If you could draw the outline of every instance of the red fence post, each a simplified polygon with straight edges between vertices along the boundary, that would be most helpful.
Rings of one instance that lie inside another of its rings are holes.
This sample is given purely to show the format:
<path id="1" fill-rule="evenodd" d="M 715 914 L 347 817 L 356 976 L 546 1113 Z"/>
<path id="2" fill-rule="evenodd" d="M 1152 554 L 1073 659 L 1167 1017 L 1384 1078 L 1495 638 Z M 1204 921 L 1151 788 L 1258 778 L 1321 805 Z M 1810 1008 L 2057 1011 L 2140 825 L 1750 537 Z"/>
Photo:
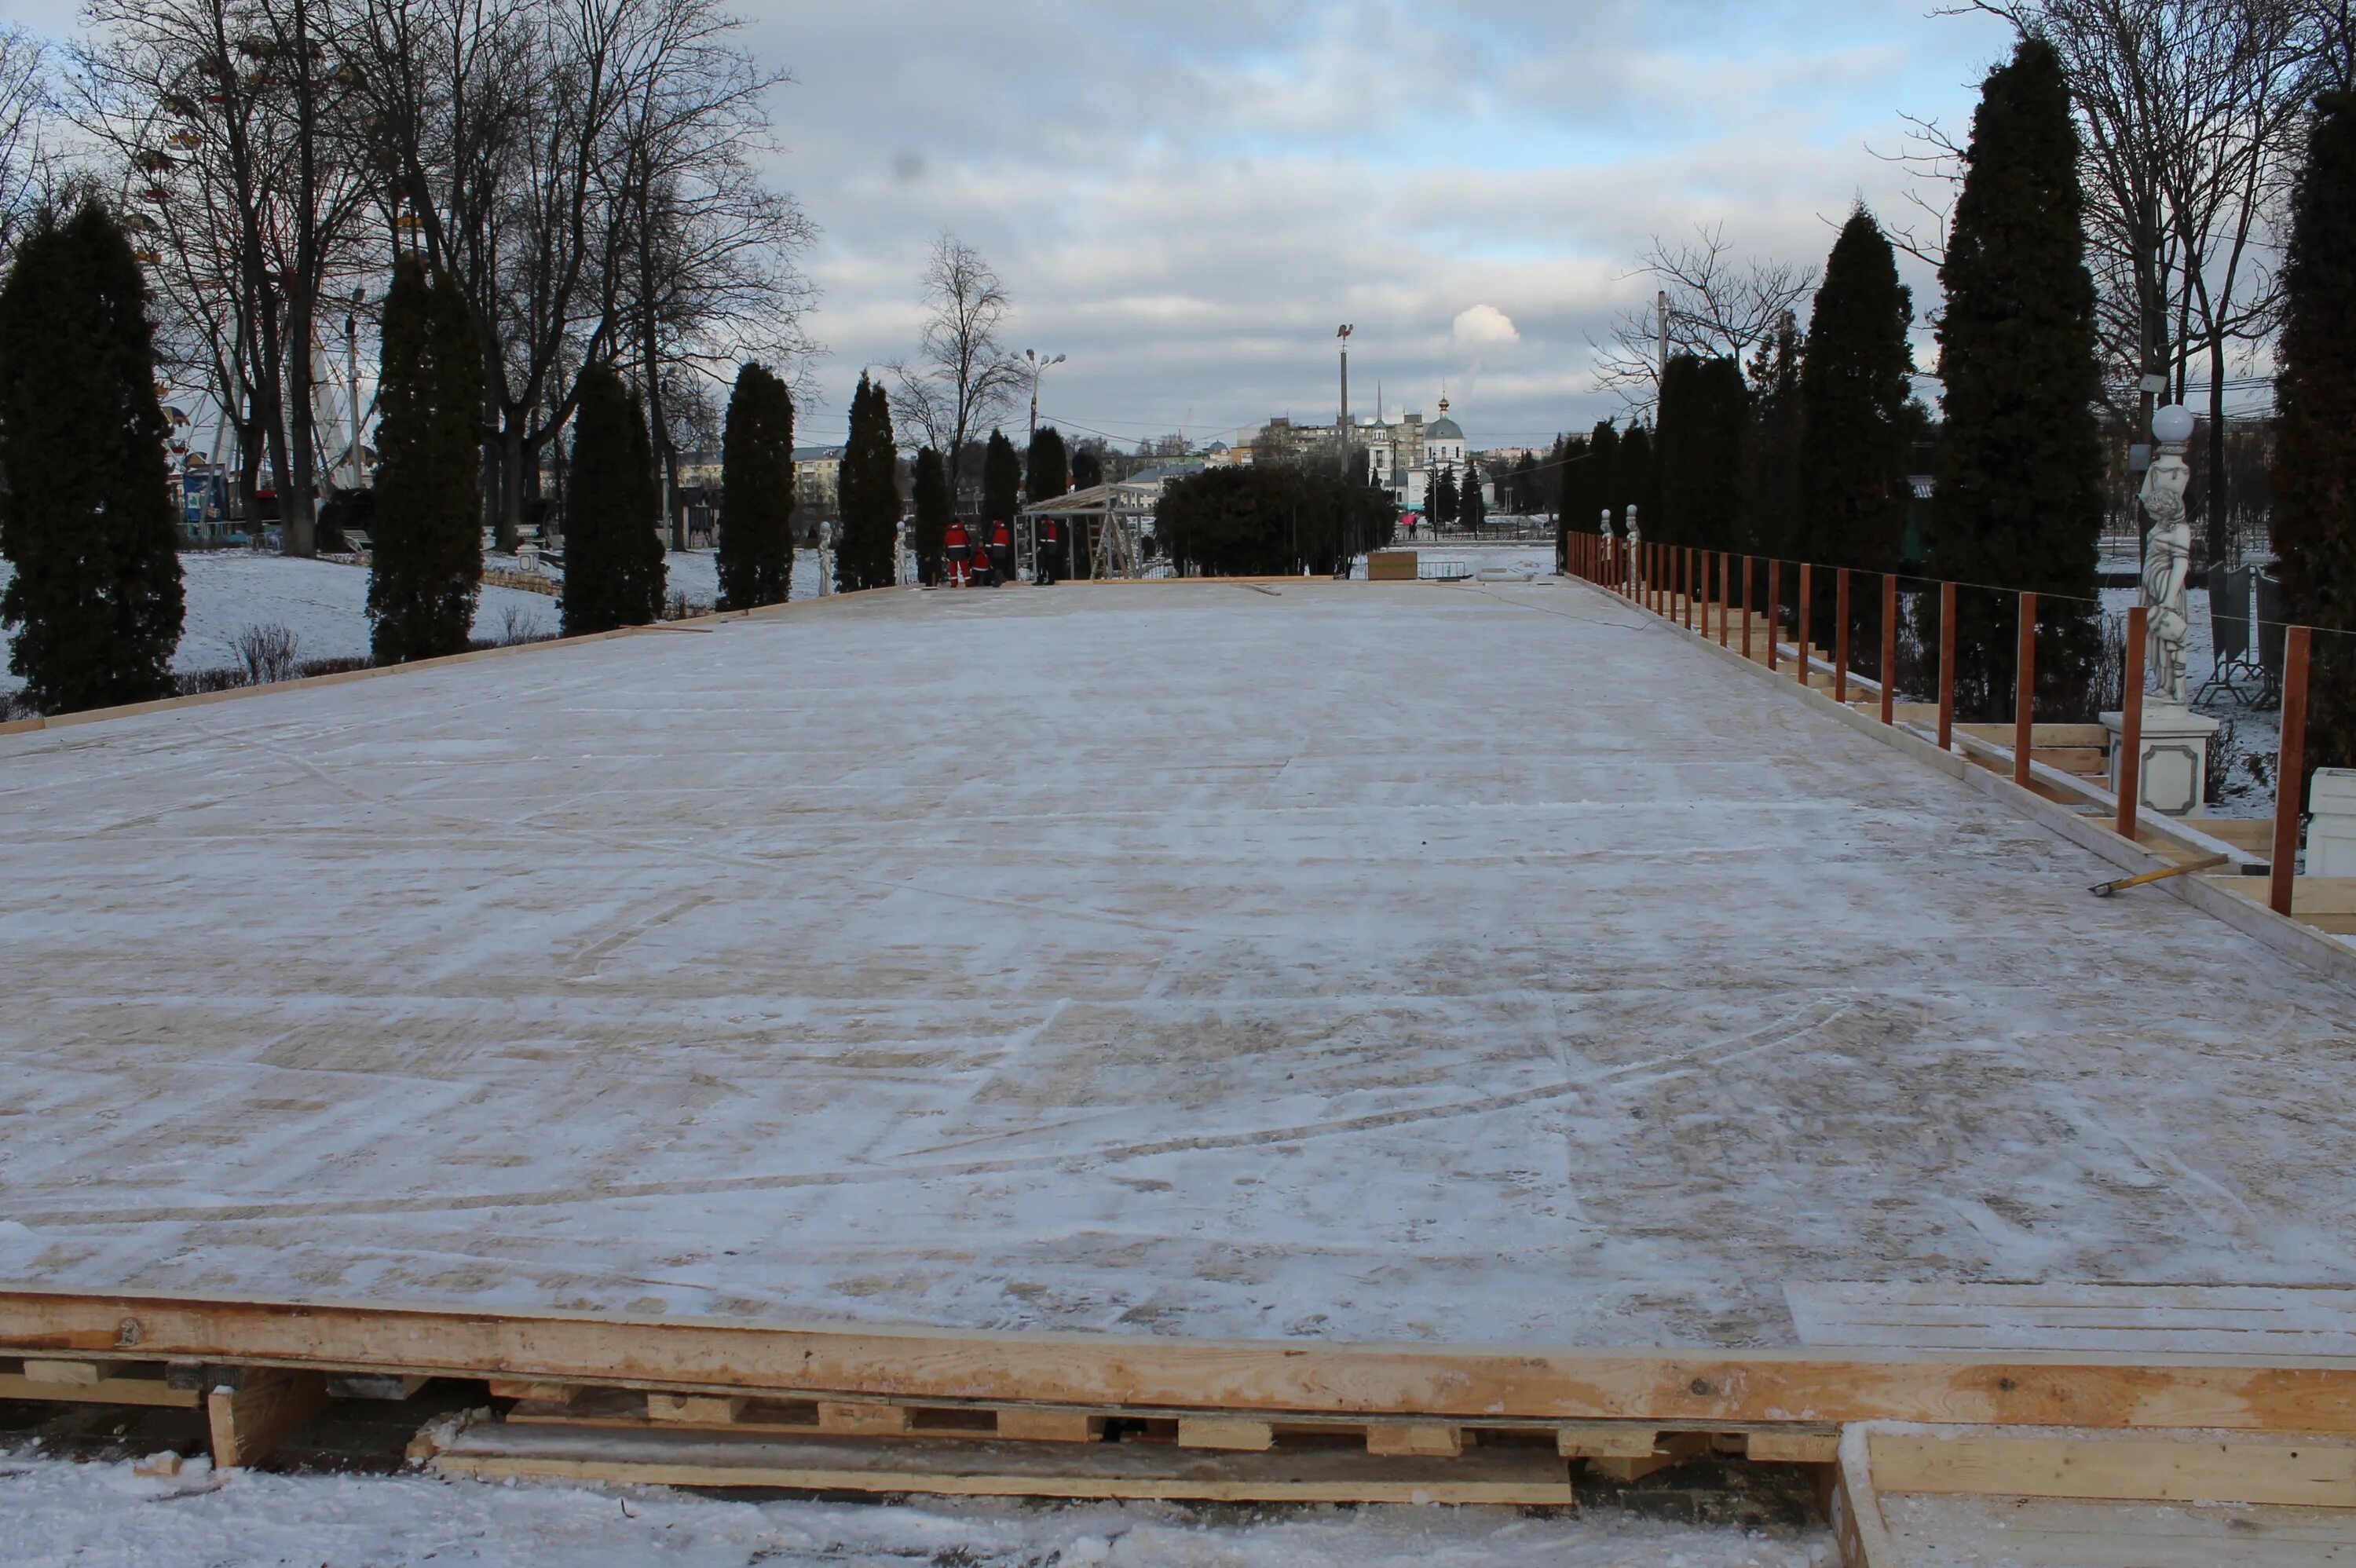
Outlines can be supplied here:
<path id="1" fill-rule="evenodd" d="M 2289 918 L 2294 913 L 2295 878 L 2304 783 L 2303 739 L 2308 707 L 2310 628 L 2296 624 L 2287 629 L 2280 713 L 2281 745 L 2277 762 L 2276 797 L 2270 876 L 2270 905 L 2276 912 Z"/>
<path id="2" fill-rule="evenodd" d="M 2029 787 L 2033 736 L 2033 709 L 2037 594 L 2024 591 L 2019 596 L 2016 681 L 2015 752 L 2013 776 L 2016 785 Z"/>
<path id="3" fill-rule="evenodd" d="M 1942 752 L 1953 750 L 1957 603 L 1956 584 L 1952 581 L 1942 581 L 1941 587 L 1940 628 L 1940 679 L 1938 703 L 1937 741 Z"/>
<path id="4" fill-rule="evenodd" d="M 1730 551 L 1719 551 L 1718 562 L 1718 591 L 1717 597 L 1719 645 L 1722 648 L 1729 646 L 1730 630 L 1728 624 L 1728 613 L 1731 607 L 1732 596 L 1730 576 L 1732 558 Z"/>
<path id="5" fill-rule="evenodd" d="M 1897 656 L 1898 577 L 1893 571 L 1883 576 L 1879 719 L 1886 725 L 1893 724 Z"/>
<path id="6" fill-rule="evenodd" d="M 1798 590 L 1795 603 L 1795 645 L 1796 649 L 1795 677 L 1804 688 L 1808 685 L 1810 667 L 1810 635 L 1812 629 L 1812 563 L 1803 560 L 1798 568 Z"/>
<path id="7" fill-rule="evenodd" d="M 1741 655 L 1747 661 L 1752 657 L 1752 633 L 1750 603 L 1750 590 L 1751 576 L 1752 558 L 1746 554 L 1741 559 L 1741 572 L 1738 598 L 1738 608 L 1743 618 L 1741 639 Z"/>
<path id="8" fill-rule="evenodd" d="M 1771 673 L 1778 667 L 1779 648 L 1777 617 L 1780 589 L 1780 562 L 1771 558 L 1765 564 L 1764 579 L 1763 611 L 1768 623 L 1766 630 L 1766 664 Z"/>
<path id="9" fill-rule="evenodd" d="M 2120 750 L 2114 769 L 2114 783 L 2117 790 L 2115 830 L 2132 842 L 2136 837 L 2140 785 L 2140 733 L 2145 678 L 2145 645 L 2147 633 L 2146 607 L 2138 603 L 2128 612 L 2121 716 Z"/>
<path id="10" fill-rule="evenodd" d="M 1836 702 L 1846 703 L 1847 695 L 1847 667 L 1849 649 L 1849 631 L 1848 627 L 1850 569 L 1837 569 L 1836 611 L 1837 618 L 1834 680 Z"/>
<path id="11" fill-rule="evenodd" d="M 1685 627 L 1689 632 L 1694 629 L 1694 602 L 1697 591 L 1697 551 L 1692 546 L 1684 549 L 1686 588 L 1684 612 Z"/>

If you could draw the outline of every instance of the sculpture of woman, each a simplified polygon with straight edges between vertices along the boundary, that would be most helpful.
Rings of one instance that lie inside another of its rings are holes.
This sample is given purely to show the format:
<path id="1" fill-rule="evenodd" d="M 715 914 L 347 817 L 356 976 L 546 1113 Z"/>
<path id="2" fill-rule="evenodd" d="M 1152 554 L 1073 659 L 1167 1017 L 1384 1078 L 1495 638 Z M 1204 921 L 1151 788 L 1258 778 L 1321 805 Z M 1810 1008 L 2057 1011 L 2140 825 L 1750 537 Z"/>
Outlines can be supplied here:
<path id="1" fill-rule="evenodd" d="M 1631 502 L 1625 507 L 1626 542 L 1630 565 L 1629 573 L 1632 587 L 1639 596 L 1644 589 L 1644 561 L 1642 552 L 1642 538 L 1636 503 Z"/>
<path id="2" fill-rule="evenodd" d="M 2190 475 L 2183 455 L 2193 430 L 2193 418 L 2184 407 L 2170 405 L 2155 411 L 2152 432 L 2159 453 L 2147 471 L 2139 494 L 2142 504 L 2153 524 L 2146 546 L 2141 580 L 2142 601 L 2148 615 L 2147 663 L 2161 700 L 2181 707 L 2186 701 L 2185 648 L 2190 630 L 2189 598 L 2191 538 L 2185 496 Z"/>

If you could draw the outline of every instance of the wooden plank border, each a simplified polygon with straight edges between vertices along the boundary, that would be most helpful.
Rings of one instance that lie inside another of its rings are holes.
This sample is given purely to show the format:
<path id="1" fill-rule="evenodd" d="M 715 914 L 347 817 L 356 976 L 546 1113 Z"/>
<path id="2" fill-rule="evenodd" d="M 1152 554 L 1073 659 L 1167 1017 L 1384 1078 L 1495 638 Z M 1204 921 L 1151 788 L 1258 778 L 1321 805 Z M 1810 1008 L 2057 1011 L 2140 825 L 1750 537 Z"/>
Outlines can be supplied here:
<path id="1" fill-rule="evenodd" d="M 810 1326 L 429 1307 L 88 1293 L 13 1287 L 0 1290 L 0 1346 L 14 1353 L 187 1360 L 311 1371 L 518 1379 L 682 1392 L 829 1393 L 914 1402 L 1038 1403 L 1081 1408 L 1158 1407 L 1245 1415 L 1346 1413 L 1476 1424 L 1483 1418 L 1824 1424 L 1881 1419 L 1945 1423 L 2356 1433 L 2356 1357 L 2264 1363 L 2248 1358 L 2139 1358 L 2086 1353 L 1998 1356 L 1812 1349 L 1740 1350 L 1183 1339 L 1098 1334 L 969 1332 L 909 1327 Z"/>

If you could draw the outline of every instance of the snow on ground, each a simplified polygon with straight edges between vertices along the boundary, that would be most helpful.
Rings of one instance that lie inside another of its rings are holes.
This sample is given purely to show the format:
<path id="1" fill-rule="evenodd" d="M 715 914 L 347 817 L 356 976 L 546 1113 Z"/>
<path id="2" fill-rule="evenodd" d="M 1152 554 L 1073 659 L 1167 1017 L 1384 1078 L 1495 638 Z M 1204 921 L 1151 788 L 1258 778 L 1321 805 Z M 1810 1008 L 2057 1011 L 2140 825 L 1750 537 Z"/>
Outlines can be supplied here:
<path id="1" fill-rule="evenodd" d="M 0 1277 L 57 1285 L 1173 1335 L 1593 1344 L 1791 1344 L 1790 1281 L 2356 1283 L 2356 1121 L 2329 1115 L 2356 1064 L 2347 992 L 2169 897 L 2088 898 L 2111 868 L 2000 805 L 1778 693 L 1622 601 L 1557 581 L 1438 586 L 1151 584 L 835 597 L 692 634 L 654 634 L 0 740 Z"/>
<path id="2" fill-rule="evenodd" d="M 187 611 L 182 635 L 172 664 L 182 674 L 242 666 L 235 640 L 249 628 L 277 624 L 295 633 L 298 660 L 361 657 L 369 650 L 369 625 L 366 613 L 369 573 L 356 565 L 243 550 L 190 551 L 180 556 Z M 473 635 L 487 640 L 553 635 L 559 627 L 556 600 L 526 591 L 486 585 L 478 603 Z M 13 632 L 0 633 L 0 687 L 16 690 L 23 682 L 5 672 L 5 645 L 13 643 Z M 13 577 L 13 568 L 0 559 L 0 587 Z"/>
<path id="3" fill-rule="evenodd" d="M 131 1462 L 78 1464 L 26 1454 L 0 1455 L 0 1559 L 15 1568 L 140 1568 L 152 1564 L 334 1564 L 337 1568 L 477 1563 L 509 1568 L 903 1568 L 924 1563 L 977 1568 L 1827 1568 L 1837 1559 L 1824 1531 L 1771 1533 L 1657 1521 L 1609 1510 L 1538 1518 L 1507 1508 L 1193 1509 L 1151 1504 L 1036 1505 L 1012 1501 L 947 1501 L 894 1505 L 715 1499 L 663 1489 L 438 1480 L 420 1476 L 282 1476 L 242 1471 L 220 1483 L 198 1460 L 175 1480 L 134 1477 Z"/>

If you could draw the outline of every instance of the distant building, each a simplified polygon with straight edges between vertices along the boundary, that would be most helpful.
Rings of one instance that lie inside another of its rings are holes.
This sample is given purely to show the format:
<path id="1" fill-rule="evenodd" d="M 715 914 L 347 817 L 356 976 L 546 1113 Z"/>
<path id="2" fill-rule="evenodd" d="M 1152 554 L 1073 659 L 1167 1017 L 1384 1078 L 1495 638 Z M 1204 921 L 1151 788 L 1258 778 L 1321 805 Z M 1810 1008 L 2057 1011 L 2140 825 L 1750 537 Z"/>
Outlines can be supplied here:
<path id="1" fill-rule="evenodd" d="M 1439 401 L 1439 418 L 1427 424 L 1420 411 L 1406 412 L 1392 421 L 1379 415 L 1352 421 L 1348 432 L 1351 453 L 1362 455 L 1370 475 L 1403 509 L 1424 508 L 1440 473 L 1452 473 L 1460 479 L 1472 464 L 1472 455 L 1462 427 L 1449 414 L 1450 402 L 1444 396 Z M 1230 461 L 1280 461 L 1338 443 L 1340 424 L 1298 424 L 1281 415 L 1264 425 L 1250 443 L 1235 448 Z"/>
<path id="2" fill-rule="evenodd" d="M 839 446 L 796 447 L 793 456 L 797 485 L 798 499 L 831 513 L 839 505 L 839 483 L 844 447 Z"/>

